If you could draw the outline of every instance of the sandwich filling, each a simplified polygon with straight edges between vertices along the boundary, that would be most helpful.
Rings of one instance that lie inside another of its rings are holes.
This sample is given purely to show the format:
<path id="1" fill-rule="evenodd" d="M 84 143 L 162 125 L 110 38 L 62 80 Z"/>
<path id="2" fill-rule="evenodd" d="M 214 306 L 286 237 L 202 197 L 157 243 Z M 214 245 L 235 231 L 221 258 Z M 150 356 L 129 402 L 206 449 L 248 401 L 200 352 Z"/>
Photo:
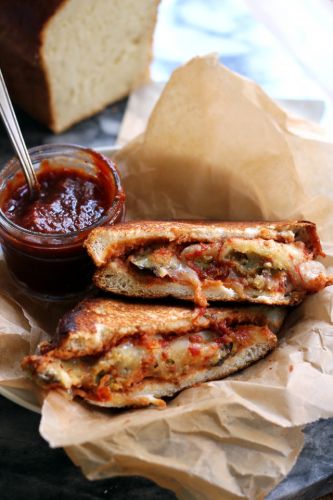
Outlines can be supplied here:
<path id="1" fill-rule="evenodd" d="M 43 387 L 63 389 L 74 396 L 78 395 L 95 404 L 112 403 L 113 406 L 123 406 L 128 401 L 135 405 L 135 400 L 128 398 L 133 394 L 139 394 L 146 382 L 171 383 L 180 389 L 183 385 L 184 380 L 190 378 L 194 375 L 222 365 L 226 359 L 240 353 L 243 349 L 266 342 L 275 344 L 276 339 L 267 326 L 243 324 L 229 325 L 225 321 L 216 324 L 207 330 L 194 331 L 183 335 L 171 334 L 159 334 L 152 336 L 145 334 L 126 337 L 110 349 L 92 356 L 74 357 L 70 359 L 60 359 L 53 349 L 42 355 L 28 356 L 23 363 L 23 367 L 29 370 Z M 165 406 L 165 401 L 153 398 L 151 402 L 159 406 Z"/>
<path id="2" fill-rule="evenodd" d="M 132 272 L 140 273 L 148 281 L 146 276 L 155 277 L 161 280 L 169 280 L 188 285 L 193 289 L 193 295 L 196 303 L 202 306 L 208 305 L 203 289 L 211 287 L 223 287 L 225 296 L 231 299 L 252 299 L 262 301 L 267 297 L 271 298 L 286 297 L 295 303 L 299 302 L 305 293 L 318 291 L 326 286 L 328 282 L 324 266 L 319 262 L 313 260 L 313 252 L 300 241 L 285 243 L 258 238 L 254 239 L 247 239 L 236 237 L 219 242 L 207 243 L 181 244 L 172 243 L 166 244 L 153 244 L 135 250 L 124 256 L 125 263 Z"/>

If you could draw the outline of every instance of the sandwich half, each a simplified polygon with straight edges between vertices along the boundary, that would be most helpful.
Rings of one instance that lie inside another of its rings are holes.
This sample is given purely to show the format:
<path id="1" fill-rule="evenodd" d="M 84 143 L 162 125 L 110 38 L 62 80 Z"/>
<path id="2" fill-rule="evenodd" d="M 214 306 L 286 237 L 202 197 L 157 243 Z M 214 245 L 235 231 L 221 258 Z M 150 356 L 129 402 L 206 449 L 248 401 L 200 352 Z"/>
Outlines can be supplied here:
<path id="1" fill-rule="evenodd" d="M 135 297 L 151 298 L 171 296 L 192 301 L 201 306 L 206 306 L 208 301 L 241 301 L 279 305 L 291 305 L 299 303 L 307 293 L 313 293 L 333 283 L 332 277 L 327 277 L 324 265 L 314 259 L 323 254 L 315 225 L 310 222 L 223 222 L 139 221 L 94 229 L 84 243 L 97 268 L 94 278 L 95 284 L 100 288 L 117 294 Z"/>
<path id="2" fill-rule="evenodd" d="M 284 319 L 285 309 L 277 307 L 261 306 L 197 309 L 186 307 L 144 303 L 136 304 L 101 298 L 85 300 L 61 320 L 54 342 L 40 344 L 38 354 L 24 358 L 22 365 L 40 385 L 47 389 L 64 391 L 72 397 L 78 396 L 89 403 L 96 405 L 116 408 L 130 406 L 142 407 L 150 404 L 161 407 L 165 406 L 164 397 L 171 396 L 183 389 L 205 381 L 220 379 L 242 369 L 266 355 L 277 343 L 276 334 Z"/>

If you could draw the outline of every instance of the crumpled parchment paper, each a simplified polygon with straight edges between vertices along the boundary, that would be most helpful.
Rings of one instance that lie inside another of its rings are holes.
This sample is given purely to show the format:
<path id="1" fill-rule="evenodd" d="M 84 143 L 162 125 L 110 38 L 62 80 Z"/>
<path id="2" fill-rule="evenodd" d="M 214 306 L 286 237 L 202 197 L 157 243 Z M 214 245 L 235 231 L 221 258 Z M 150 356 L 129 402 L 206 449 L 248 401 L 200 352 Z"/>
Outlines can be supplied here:
<path id="1" fill-rule="evenodd" d="M 281 334 L 279 346 L 268 357 L 240 373 L 221 381 L 207 383 L 184 391 L 172 400 L 164 410 L 152 409 L 117 411 L 95 409 L 75 401 L 69 401 L 56 393 L 47 395 L 42 407 L 41 434 L 53 446 L 63 446 L 73 461 L 92 479 L 124 474 L 142 474 L 175 491 L 180 498 L 213 499 L 261 498 L 291 470 L 303 444 L 302 426 L 319 418 L 333 417 L 333 286 L 323 291 L 306 299 L 304 303 L 290 314 Z M 128 215 L 132 218 L 216 218 L 230 220 L 308 219 L 317 223 L 328 255 L 324 262 L 333 270 L 333 142 L 315 125 L 289 116 L 270 99 L 256 84 L 233 73 L 219 64 L 215 55 L 194 59 L 173 74 L 153 111 L 145 133 L 127 145 L 117 155 L 128 199 Z M 27 384 L 18 362 L 24 354 L 34 349 L 39 338 L 52 334 L 57 319 L 70 304 L 59 306 L 39 303 L 19 293 L 9 282 L 5 265 L 1 261 L 0 328 L 0 379 L 5 386 Z"/>

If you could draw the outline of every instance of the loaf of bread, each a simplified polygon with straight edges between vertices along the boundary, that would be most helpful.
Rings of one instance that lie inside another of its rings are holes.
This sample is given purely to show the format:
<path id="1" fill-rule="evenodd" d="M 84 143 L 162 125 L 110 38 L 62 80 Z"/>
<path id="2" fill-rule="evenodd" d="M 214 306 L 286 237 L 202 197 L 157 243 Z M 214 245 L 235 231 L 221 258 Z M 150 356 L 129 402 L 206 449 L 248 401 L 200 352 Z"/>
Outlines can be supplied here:
<path id="1" fill-rule="evenodd" d="M 56 132 L 61 132 L 75 123 L 102 110 L 105 106 L 122 98 L 149 77 L 149 66 L 151 58 L 151 47 L 159 0 L 0 0 L 0 64 L 12 98 L 21 108 Z"/>

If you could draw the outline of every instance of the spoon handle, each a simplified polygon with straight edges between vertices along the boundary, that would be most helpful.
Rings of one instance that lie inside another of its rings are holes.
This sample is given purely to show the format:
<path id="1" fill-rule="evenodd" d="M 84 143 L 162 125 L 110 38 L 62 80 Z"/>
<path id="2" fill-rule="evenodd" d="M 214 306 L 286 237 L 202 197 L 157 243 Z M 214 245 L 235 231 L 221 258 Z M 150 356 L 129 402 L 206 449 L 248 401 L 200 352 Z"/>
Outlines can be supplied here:
<path id="1" fill-rule="evenodd" d="M 16 152 L 24 172 L 31 196 L 38 190 L 39 184 L 28 152 L 21 132 L 13 109 L 5 83 L 1 70 L 0 71 L 0 114 L 6 128 L 11 141 Z"/>

